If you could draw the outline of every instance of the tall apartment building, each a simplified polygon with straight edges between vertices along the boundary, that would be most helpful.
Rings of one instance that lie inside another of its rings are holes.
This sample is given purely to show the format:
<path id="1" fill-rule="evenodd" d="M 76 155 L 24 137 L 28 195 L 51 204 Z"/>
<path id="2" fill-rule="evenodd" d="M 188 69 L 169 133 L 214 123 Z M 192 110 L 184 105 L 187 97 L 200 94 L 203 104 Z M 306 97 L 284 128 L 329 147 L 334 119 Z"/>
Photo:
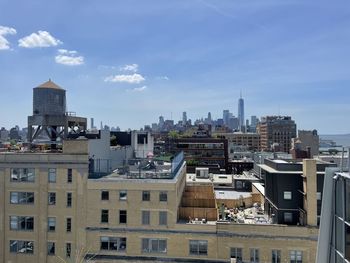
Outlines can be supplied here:
<path id="1" fill-rule="evenodd" d="M 328 167 L 335 167 L 336 165 L 332 163 L 324 162 L 319 160 L 305 159 L 302 162 L 294 160 L 270 159 L 265 159 L 264 164 L 260 164 L 261 173 L 265 183 L 265 211 L 273 217 L 273 221 L 278 224 L 303 225 L 318 225 L 321 213 L 321 204 L 323 199 L 322 195 L 325 169 Z M 308 217 L 311 210 L 318 216 L 311 220 Z M 312 208 L 309 202 L 314 202 Z"/>
<path id="2" fill-rule="evenodd" d="M 308 147 L 310 147 L 311 158 L 319 154 L 319 136 L 317 132 L 317 130 L 307 131 L 309 130 L 298 130 L 298 137 L 301 142 L 302 151 L 303 150 L 307 150 Z"/>
<path id="3" fill-rule="evenodd" d="M 285 152 L 289 152 L 291 148 L 291 139 L 296 137 L 296 125 L 294 121 L 288 116 L 265 116 L 267 117 L 262 117 L 260 122 L 257 127 L 257 133 L 260 133 L 261 149 L 263 151 L 271 151 L 274 144 L 277 144 L 280 151 Z"/>
<path id="4" fill-rule="evenodd" d="M 182 154 L 177 155 L 173 160 L 171 165 L 159 165 L 150 160 L 129 166 L 128 170 L 119 170 L 98 178 L 88 178 L 88 152 L 86 140 L 72 140 L 64 142 L 63 152 L 34 152 L 0 153 L 0 184 L 2 196 L 0 200 L 0 261 L 6 263 L 62 262 L 62 258 L 70 263 L 78 253 L 84 252 L 83 256 L 87 258 L 93 257 L 94 262 L 132 262 L 139 261 L 196 262 L 230 262 L 233 258 L 239 262 L 315 262 L 316 248 L 318 231 L 317 227 L 268 224 L 255 224 L 235 223 L 210 219 L 204 212 L 203 208 L 191 208 L 199 217 L 192 220 L 184 219 L 180 214 L 181 207 L 187 204 L 182 201 L 186 194 L 186 164 Z M 204 202 L 206 196 L 190 201 L 198 204 Z"/>

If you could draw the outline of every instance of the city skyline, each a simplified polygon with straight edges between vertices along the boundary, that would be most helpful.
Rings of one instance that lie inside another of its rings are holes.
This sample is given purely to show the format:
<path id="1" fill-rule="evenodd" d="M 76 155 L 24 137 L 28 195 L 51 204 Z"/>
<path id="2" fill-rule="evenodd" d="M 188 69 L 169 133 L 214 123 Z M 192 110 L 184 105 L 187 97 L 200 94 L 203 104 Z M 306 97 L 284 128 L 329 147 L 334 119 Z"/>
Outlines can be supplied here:
<path id="1" fill-rule="evenodd" d="M 68 110 L 111 126 L 135 129 L 157 121 L 160 114 L 167 119 L 181 120 L 183 111 L 187 111 L 188 119 L 204 118 L 210 111 L 213 119 L 221 118 L 223 109 L 228 109 L 236 116 L 240 89 L 245 101 L 245 120 L 251 116 L 288 115 L 296 121 L 298 129 L 317 129 L 320 134 L 344 134 L 350 132 L 350 125 L 345 121 L 350 112 L 350 106 L 348 102 L 350 81 L 347 70 L 350 65 L 348 46 L 350 39 L 348 28 L 350 24 L 348 3 L 342 0 L 331 6 L 325 1 L 310 3 L 290 0 L 282 2 L 273 0 L 262 3 L 258 1 L 211 1 L 207 0 L 167 2 L 159 1 L 144 2 L 138 1 L 96 3 L 90 0 L 83 4 L 64 1 L 51 2 L 49 7 L 44 1 L 39 0 L 31 3 L 23 3 L 20 9 L 12 2 L 0 2 L 0 82 L 2 97 L 0 109 L 2 113 L 1 125 L 10 128 L 17 125 L 24 128 L 27 124 L 27 118 L 32 112 L 32 89 L 51 78 L 54 82 L 66 89 Z"/>

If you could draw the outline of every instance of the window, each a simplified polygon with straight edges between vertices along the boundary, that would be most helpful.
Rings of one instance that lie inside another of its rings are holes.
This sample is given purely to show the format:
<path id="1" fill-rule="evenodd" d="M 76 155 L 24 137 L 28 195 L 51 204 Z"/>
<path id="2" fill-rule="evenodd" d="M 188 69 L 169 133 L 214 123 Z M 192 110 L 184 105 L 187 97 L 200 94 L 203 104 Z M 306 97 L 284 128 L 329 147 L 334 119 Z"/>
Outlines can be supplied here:
<path id="1" fill-rule="evenodd" d="M 67 193 L 67 207 L 71 207 L 72 205 L 72 193 Z"/>
<path id="2" fill-rule="evenodd" d="M 66 257 L 69 258 L 71 257 L 71 243 L 66 243 Z"/>
<path id="3" fill-rule="evenodd" d="M 292 198 L 292 192 L 290 191 L 284 191 L 284 200 L 291 200 Z"/>
<path id="4" fill-rule="evenodd" d="M 167 240 L 165 239 L 157 239 L 143 238 L 142 241 L 142 252 L 145 253 L 166 253 L 167 251 Z"/>
<path id="5" fill-rule="evenodd" d="M 291 251 L 290 252 L 290 263 L 302 263 L 302 251 L 293 250 Z"/>
<path id="6" fill-rule="evenodd" d="M 317 192 L 316 195 L 317 200 L 321 200 L 321 192 Z"/>
<path id="7" fill-rule="evenodd" d="M 34 182 L 35 180 L 35 173 L 33 168 L 14 168 L 12 169 L 11 170 L 11 174 L 10 181 L 13 182 Z"/>
<path id="8" fill-rule="evenodd" d="M 124 237 L 101 237 L 100 240 L 100 249 L 103 250 L 108 250 L 121 251 L 125 251 L 126 249 L 126 238 Z"/>
<path id="9" fill-rule="evenodd" d="M 109 219 L 109 210 L 101 210 L 101 223 L 108 223 Z"/>
<path id="10" fill-rule="evenodd" d="M 106 190 L 102 191 L 101 192 L 101 200 L 109 200 L 109 191 L 104 191 Z"/>
<path id="11" fill-rule="evenodd" d="M 13 230 L 28 230 L 30 231 L 34 229 L 34 217 L 26 216 L 10 216 L 10 229 Z"/>
<path id="12" fill-rule="evenodd" d="M 281 263 L 281 251 L 279 250 L 272 250 L 272 263 Z"/>
<path id="13" fill-rule="evenodd" d="M 159 225 L 167 225 L 167 211 L 160 211 L 159 214 Z"/>
<path id="14" fill-rule="evenodd" d="M 33 204 L 34 202 L 34 193 L 32 192 L 10 192 L 10 203 L 13 204 Z"/>
<path id="15" fill-rule="evenodd" d="M 125 190 L 121 190 L 119 193 L 119 200 L 125 201 L 126 199 L 127 201 L 127 191 Z"/>
<path id="16" fill-rule="evenodd" d="M 163 191 L 162 190 L 159 194 L 159 201 L 162 202 L 167 202 L 167 192 Z"/>
<path id="17" fill-rule="evenodd" d="M 56 183 L 56 169 L 54 168 L 49 168 L 48 173 L 48 182 L 51 183 Z"/>
<path id="18" fill-rule="evenodd" d="M 55 242 L 48 242 L 47 245 L 47 254 L 50 255 L 55 255 Z"/>
<path id="19" fill-rule="evenodd" d="M 70 167 L 67 171 L 67 183 L 72 183 L 72 170 Z"/>
<path id="20" fill-rule="evenodd" d="M 119 210 L 119 223 L 122 224 L 126 224 L 127 222 L 127 211 L 125 210 Z"/>
<path id="21" fill-rule="evenodd" d="M 13 253 L 20 253 L 29 254 L 33 254 L 34 250 L 34 242 L 32 241 L 13 240 L 10 240 L 10 252 Z"/>
<path id="22" fill-rule="evenodd" d="M 150 211 L 142 211 L 142 225 L 149 225 L 150 223 Z"/>
<path id="23" fill-rule="evenodd" d="M 48 205 L 55 205 L 56 203 L 56 193 L 52 192 L 49 192 L 48 195 Z"/>
<path id="24" fill-rule="evenodd" d="M 150 201 L 150 191 L 143 191 L 142 194 L 142 201 Z"/>
<path id="25" fill-rule="evenodd" d="M 190 240 L 189 243 L 189 251 L 190 255 L 207 255 L 207 253 L 208 241 L 202 240 Z"/>
<path id="26" fill-rule="evenodd" d="M 72 230 L 72 218 L 66 218 L 66 232 L 71 232 Z"/>
<path id="27" fill-rule="evenodd" d="M 289 212 L 284 212 L 284 222 L 287 223 L 292 223 L 293 219 L 293 214 Z"/>
<path id="28" fill-rule="evenodd" d="M 253 248 L 251 248 L 250 251 L 250 262 L 253 263 L 259 263 L 259 249 Z"/>
<path id="29" fill-rule="evenodd" d="M 236 259 L 238 263 L 242 262 L 242 248 L 237 248 L 235 247 L 230 249 L 230 255 L 231 253 L 230 257 L 232 258 L 235 258 Z"/>
<path id="30" fill-rule="evenodd" d="M 56 227 L 56 218 L 54 217 L 48 217 L 48 231 L 55 231 Z"/>

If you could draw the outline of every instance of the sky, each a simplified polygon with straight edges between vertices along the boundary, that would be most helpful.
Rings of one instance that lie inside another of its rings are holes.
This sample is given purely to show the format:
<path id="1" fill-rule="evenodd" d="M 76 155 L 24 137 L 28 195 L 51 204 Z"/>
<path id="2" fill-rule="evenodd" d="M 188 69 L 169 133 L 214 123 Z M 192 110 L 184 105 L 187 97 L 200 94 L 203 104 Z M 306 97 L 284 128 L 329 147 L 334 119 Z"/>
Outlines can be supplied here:
<path id="1" fill-rule="evenodd" d="M 213 118 L 222 118 L 222 110 L 227 109 L 237 116 L 238 100 L 241 90 L 245 103 L 245 116 L 289 115 L 296 121 L 298 129 L 317 129 L 320 134 L 337 134 L 350 133 L 350 45 L 350 2 L 341 0 L 330 1 L 280 0 L 126 0 L 90 0 L 80 1 L 56 0 L 50 1 L 36 0 L 26 1 L 0 0 L 0 125 L 9 128 L 15 125 L 25 128 L 28 115 L 32 115 L 32 94 L 33 88 L 50 79 L 67 91 L 67 110 L 76 112 L 78 116 L 93 118 L 98 126 L 101 121 L 105 124 L 123 129 L 139 129 L 145 124 L 157 122 L 160 115 L 168 119 L 180 120 L 184 110 L 192 120 L 206 116 L 210 111 Z"/>

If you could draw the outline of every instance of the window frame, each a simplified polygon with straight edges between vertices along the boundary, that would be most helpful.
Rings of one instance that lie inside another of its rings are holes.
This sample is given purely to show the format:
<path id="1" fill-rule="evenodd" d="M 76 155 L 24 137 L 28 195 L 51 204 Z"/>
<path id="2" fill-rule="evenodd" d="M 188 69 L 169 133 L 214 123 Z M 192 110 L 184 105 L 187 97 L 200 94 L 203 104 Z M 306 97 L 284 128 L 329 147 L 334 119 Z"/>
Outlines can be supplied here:
<path id="1" fill-rule="evenodd" d="M 57 223 L 56 217 L 48 217 L 47 222 L 47 231 L 50 232 L 54 232 L 56 231 L 56 227 Z M 50 223 L 52 224 L 53 222 L 53 225 L 50 225 Z"/>
<path id="2" fill-rule="evenodd" d="M 165 238 L 142 238 L 141 241 L 141 252 L 144 253 L 165 254 L 167 253 L 167 239 Z"/>
<path id="3" fill-rule="evenodd" d="M 125 237 L 104 236 L 103 236 L 100 236 L 100 250 L 113 251 L 121 252 L 125 252 L 127 248 L 127 238 Z M 106 244 L 103 247 L 103 243 L 108 243 L 107 244 L 107 246 L 105 246 Z"/>
<path id="4" fill-rule="evenodd" d="M 143 191 L 142 192 L 142 201 L 148 202 L 149 200 L 150 202 L 151 196 L 151 192 L 147 190 Z"/>
<path id="5" fill-rule="evenodd" d="M 55 256 L 56 254 L 56 242 L 52 241 L 48 241 L 47 244 L 47 255 L 50 256 Z M 49 248 L 51 244 L 51 249 L 49 249 Z"/>
<path id="6" fill-rule="evenodd" d="M 55 168 L 48 168 L 48 183 L 56 183 L 57 181 L 57 169 Z"/>
<path id="7" fill-rule="evenodd" d="M 119 193 L 119 200 L 122 201 L 127 201 L 127 190 L 120 190 Z"/>
<path id="8" fill-rule="evenodd" d="M 72 203 L 73 203 L 72 201 L 73 197 L 73 193 L 71 192 L 67 192 L 66 195 L 66 207 L 72 207 Z"/>
<path id="9" fill-rule="evenodd" d="M 283 199 L 286 200 L 292 200 L 292 191 L 284 191 L 283 194 Z"/>
<path id="10" fill-rule="evenodd" d="M 127 224 L 127 210 L 123 209 L 124 210 L 119 210 L 119 224 Z"/>
<path id="11" fill-rule="evenodd" d="M 67 217 L 66 220 L 66 231 L 67 233 L 71 233 L 72 231 L 72 219 L 71 217 Z"/>
<path id="12" fill-rule="evenodd" d="M 56 199 L 57 201 L 56 196 L 56 192 L 48 192 L 48 205 L 56 205 Z M 50 198 L 53 197 L 51 195 L 55 196 L 54 197 L 54 202 L 50 202 L 53 200 L 50 201 Z"/>
<path id="13" fill-rule="evenodd" d="M 35 183 L 35 169 L 33 168 L 11 168 L 10 171 L 10 182 L 14 182 L 29 183 Z M 16 174 L 17 177 L 13 176 Z M 16 171 L 16 173 L 13 172 Z M 14 179 L 17 178 L 16 180 Z"/>
<path id="14" fill-rule="evenodd" d="M 151 218 L 150 211 L 148 210 L 145 210 L 141 211 L 141 224 L 144 225 L 150 225 Z"/>
<path id="15" fill-rule="evenodd" d="M 208 240 L 189 240 L 189 255 L 204 256 L 208 256 Z M 202 246 L 205 245 L 205 250 L 202 250 L 201 252 L 201 246 Z M 193 248 L 196 248 L 194 251 Z"/>
<path id="16" fill-rule="evenodd" d="M 166 191 L 160 191 L 159 194 L 159 202 L 168 202 L 168 192 Z"/>
<path id="17" fill-rule="evenodd" d="M 159 225 L 167 226 L 168 224 L 168 212 L 166 211 L 159 211 Z"/>
<path id="18" fill-rule="evenodd" d="M 109 201 L 109 191 L 107 190 L 101 190 L 101 201 Z"/>
<path id="19" fill-rule="evenodd" d="M 100 221 L 101 219 L 100 223 L 107 224 L 109 223 L 109 210 L 107 209 L 101 209 L 101 216 Z"/>
<path id="20" fill-rule="evenodd" d="M 73 183 L 73 169 L 72 168 L 68 168 L 67 171 L 67 183 Z"/>

